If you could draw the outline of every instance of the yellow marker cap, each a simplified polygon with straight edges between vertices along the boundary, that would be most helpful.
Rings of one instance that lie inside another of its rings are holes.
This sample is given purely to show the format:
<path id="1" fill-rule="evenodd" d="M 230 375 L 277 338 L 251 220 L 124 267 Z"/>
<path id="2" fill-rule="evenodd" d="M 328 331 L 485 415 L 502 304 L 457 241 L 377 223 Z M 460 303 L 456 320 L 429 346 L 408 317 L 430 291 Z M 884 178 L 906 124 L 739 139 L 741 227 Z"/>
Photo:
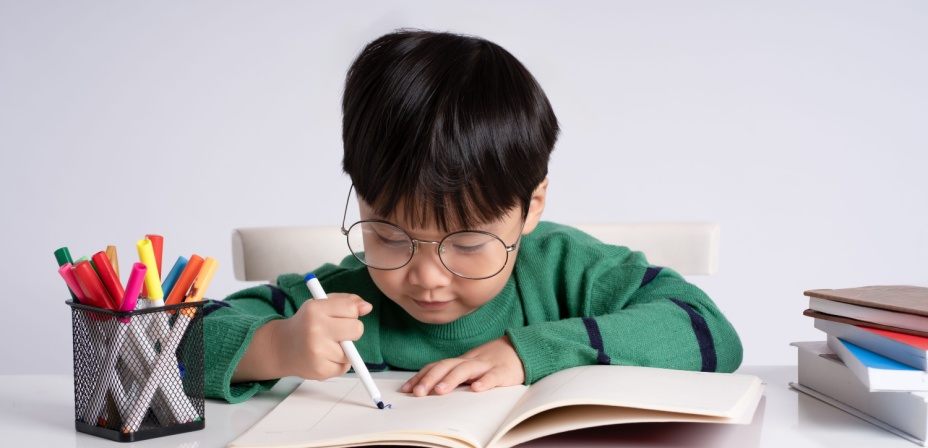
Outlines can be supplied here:
<path id="1" fill-rule="evenodd" d="M 140 260 L 147 268 L 144 280 L 145 287 L 147 291 L 149 300 L 155 301 L 163 299 L 163 290 L 160 281 L 160 273 L 158 272 L 157 265 L 151 241 L 147 238 L 139 240 L 136 244 Z"/>

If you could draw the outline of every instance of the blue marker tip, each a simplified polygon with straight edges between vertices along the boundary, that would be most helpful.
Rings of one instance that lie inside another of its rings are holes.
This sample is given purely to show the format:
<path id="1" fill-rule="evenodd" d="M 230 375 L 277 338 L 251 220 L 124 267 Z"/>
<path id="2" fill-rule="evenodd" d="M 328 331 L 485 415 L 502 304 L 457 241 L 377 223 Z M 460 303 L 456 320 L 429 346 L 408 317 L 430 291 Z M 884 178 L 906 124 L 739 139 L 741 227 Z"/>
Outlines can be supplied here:
<path id="1" fill-rule="evenodd" d="M 308 281 L 311 279 L 316 278 L 316 276 L 312 273 L 308 273 L 304 278 L 304 282 Z"/>

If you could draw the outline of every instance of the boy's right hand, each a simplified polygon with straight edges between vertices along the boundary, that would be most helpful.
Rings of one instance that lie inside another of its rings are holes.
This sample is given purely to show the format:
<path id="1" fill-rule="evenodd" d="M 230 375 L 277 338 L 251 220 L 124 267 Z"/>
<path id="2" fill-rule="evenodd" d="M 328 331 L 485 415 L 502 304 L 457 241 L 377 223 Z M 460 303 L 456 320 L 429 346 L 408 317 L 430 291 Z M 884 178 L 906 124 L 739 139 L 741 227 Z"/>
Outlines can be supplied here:
<path id="1" fill-rule="evenodd" d="M 363 324 L 358 318 L 369 313 L 373 306 L 356 295 L 341 293 L 331 293 L 326 300 L 306 300 L 292 317 L 278 322 L 273 339 L 279 349 L 278 354 L 280 364 L 285 376 L 295 375 L 305 379 L 322 380 L 342 375 L 352 367 L 339 342 L 345 340 L 357 341 L 364 332 Z"/>
<path id="2" fill-rule="evenodd" d="M 290 319 L 275 319 L 258 328 L 232 374 L 232 383 L 269 380 L 293 375 L 312 380 L 322 380 L 345 374 L 351 366 L 339 342 L 346 340 L 357 341 L 364 332 L 364 324 L 357 318 L 371 312 L 373 306 L 354 294 L 333 293 L 325 300 L 307 300 Z"/>

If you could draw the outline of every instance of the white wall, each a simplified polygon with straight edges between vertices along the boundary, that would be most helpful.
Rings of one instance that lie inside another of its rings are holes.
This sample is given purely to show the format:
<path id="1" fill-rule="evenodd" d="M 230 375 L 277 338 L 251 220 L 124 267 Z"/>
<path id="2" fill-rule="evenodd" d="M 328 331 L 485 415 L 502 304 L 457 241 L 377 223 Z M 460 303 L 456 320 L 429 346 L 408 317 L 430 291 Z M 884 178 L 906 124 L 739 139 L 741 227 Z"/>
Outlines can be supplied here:
<path id="1" fill-rule="evenodd" d="M 803 290 L 882 284 L 928 285 L 926 211 L 928 148 L 928 3 L 916 1 L 774 1 L 428 2 L 312 2 L 306 1 L 128 2 L 114 1 L 7 1 L 0 3 L 0 249 L 0 278 L 4 287 L 0 317 L 0 373 L 69 373 L 71 368 L 70 312 L 52 252 L 67 244 L 75 257 L 118 245 L 124 271 L 135 257 L 133 243 L 147 232 L 165 235 L 165 264 L 193 252 L 217 258 L 222 265 L 207 296 L 221 297 L 247 285 L 232 279 L 230 233 L 237 226 L 338 224 L 348 181 L 340 172 L 340 95 L 344 71 L 365 42 L 397 27 L 417 27 L 477 34 L 501 44 L 522 60 L 546 89 L 564 128 L 552 161 L 548 219 L 563 222 L 709 220 L 722 226 L 721 267 L 716 276 L 692 279 L 718 301 L 743 336 L 746 364 L 794 364 L 792 341 L 822 338 L 801 313 L 806 306 Z"/>

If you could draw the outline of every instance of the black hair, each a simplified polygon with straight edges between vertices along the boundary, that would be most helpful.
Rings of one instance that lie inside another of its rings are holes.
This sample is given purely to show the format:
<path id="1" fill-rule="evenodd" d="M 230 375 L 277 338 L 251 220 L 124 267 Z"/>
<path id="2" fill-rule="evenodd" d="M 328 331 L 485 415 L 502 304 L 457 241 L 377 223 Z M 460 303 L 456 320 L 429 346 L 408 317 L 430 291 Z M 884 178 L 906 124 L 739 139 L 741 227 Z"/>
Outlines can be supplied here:
<path id="1" fill-rule="evenodd" d="M 350 177 L 359 196 L 381 217 L 401 217 L 421 228 L 433 223 L 445 231 L 467 228 L 500 220 L 512 207 L 521 206 L 523 217 L 527 214 L 532 192 L 546 178 L 549 159 L 560 129 L 550 103 L 537 81 L 517 59 L 502 47 L 479 37 L 440 32 L 404 29 L 387 34 L 368 44 L 357 57 L 347 72 L 342 108 L 344 153 L 343 169 Z"/>

